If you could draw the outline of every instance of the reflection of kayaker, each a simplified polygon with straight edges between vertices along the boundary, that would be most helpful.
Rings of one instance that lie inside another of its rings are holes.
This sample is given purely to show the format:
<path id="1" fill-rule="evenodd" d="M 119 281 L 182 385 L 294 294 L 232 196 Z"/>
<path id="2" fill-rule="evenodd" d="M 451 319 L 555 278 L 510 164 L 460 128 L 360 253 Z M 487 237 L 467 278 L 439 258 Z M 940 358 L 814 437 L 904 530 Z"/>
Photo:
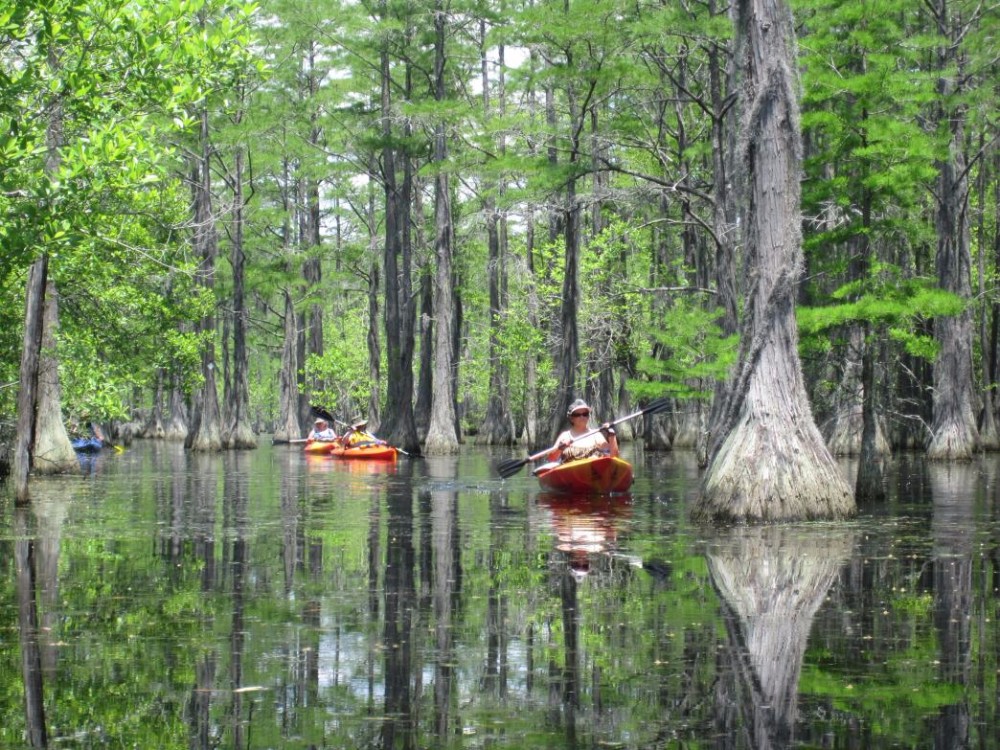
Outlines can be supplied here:
<path id="1" fill-rule="evenodd" d="M 538 504 L 547 509 L 556 541 L 556 549 L 566 553 L 571 567 L 576 573 L 584 573 L 589 570 L 592 556 L 611 553 L 615 548 L 621 523 L 631 515 L 631 495 L 597 498 L 573 497 L 558 493 L 544 492 L 537 497 Z"/>

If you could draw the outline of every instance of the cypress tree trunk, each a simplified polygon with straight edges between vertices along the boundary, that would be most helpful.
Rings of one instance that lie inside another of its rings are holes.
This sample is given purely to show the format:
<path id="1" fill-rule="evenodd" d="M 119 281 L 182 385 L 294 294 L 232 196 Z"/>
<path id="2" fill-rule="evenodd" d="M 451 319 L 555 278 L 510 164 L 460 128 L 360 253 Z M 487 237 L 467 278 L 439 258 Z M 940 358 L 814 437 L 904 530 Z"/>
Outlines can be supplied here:
<path id="1" fill-rule="evenodd" d="M 420 337 L 420 359 L 416 402 L 414 416 L 418 434 L 423 442 L 426 438 L 430 423 L 431 405 L 433 397 L 433 368 L 434 338 L 433 303 L 433 282 L 430 269 L 426 268 L 420 275 L 420 295 L 421 305 L 418 329 Z"/>
<path id="2" fill-rule="evenodd" d="M 243 176 L 243 151 L 239 146 L 235 155 L 233 237 L 230 257 L 233 277 L 233 337 L 231 402 L 228 406 L 230 420 L 226 430 L 228 447 L 246 450 L 257 446 L 257 440 L 251 423 L 246 338 L 248 315 L 246 308 L 244 287 L 245 269 L 245 256 L 243 248 L 244 200 L 242 184 Z"/>
<path id="3" fill-rule="evenodd" d="M 955 74 L 947 72 L 950 66 L 957 65 L 958 28 L 964 21 L 951 19 L 947 0 L 939 0 L 935 9 L 940 33 L 947 39 L 954 39 L 956 44 L 943 47 L 939 61 L 941 77 L 938 90 L 941 103 L 938 122 L 950 130 L 949 156 L 939 163 L 938 199 L 936 220 L 937 242 L 936 267 L 940 287 L 968 301 L 971 297 L 971 262 L 968 205 L 969 195 L 965 151 L 965 107 L 950 100 L 962 94 L 962 70 Z M 979 434 L 975 419 L 972 371 L 972 325 L 971 308 L 967 307 L 960 315 L 936 318 L 933 332 L 940 348 L 934 366 L 933 417 L 926 457 L 933 460 L 970 460 L 979 446 Z"/>
<path id="4" fill-rule="evenodd" d="M 448 174 L 445 170 L 447 151 L 445 124 L 441 121 L 435 127 L 433 160 L 438 169 L 435 178 L 435 249 L 437 262 L 434 290 L 435 347 L 434 352 L 433 394 L 430 420 L 424 451 L 430 455 L 444 455 L 457 453 L 459 448 L 459 436 L 456 429 L 456 353 L 454 347 L 454 306 L 452 224 Z M 445 24 L 447 16 L 440 1 L 436 2 L 434 15 L 435 43 L 434 80 L 436 101 L 443 103 L 445 98 Z"/>
<path id="5" fill-rule="evenodd" d="M 202 152 L 193 172 L 194 211 L 195 227 L 194 248 L 201 258 L 196 281 L 210 292 L 214 292 L 214 280 L 217 245 L 215 218 L 212 213 L 210 163 L 212 151 L 209 139 L 208 112 L 203 109 L 201 113 L 201 128 L 200 133 Z M 216 321 L 214 313 L 209 313 L 198 323 L 198 331 L 206 335 L 201 355 L 203 384 L 197 397 L 193 429 L 187 437 L 186 448 L 197 451 L 217 451 L 222 449 L 221 421 L 216 380 L 216 364 L 215 349 Z"/>
<path id="6" fill-rule="evenodd" d="M 413 302 L 411 294 L 409 232 L 409 205 L 411 177 L 407 156 L 403 155 L 404 167 L 402 184 L 397 177 L 397 160 L 401 158 L 394 144 L 394 116 L 391 93 L 393 85 L 388 48 L 383 48 L 380 55 L 381 119 L 383 142 L 381 169 L 385 201 L 385 242 L 384 246 L 385 294 L 384 324 L 386 336 L 387 364 L 387 414 L 381 425 L 382 437 L 405 450 L 418 451 L 419 447 L 412 408 Z M 383 0 L 379 9 L 384 18 L 389 19 L 388 3 Z"/>
<path id="7" fill-rule="evenodd" d="M 855 497 L 857 501 L 880 501 L 886 498 L 879 442 L 881 434 L 878 428 L 876 409 L 876 387 L 874 342 L 870 341 L 865 342 L 862 358 L 862 431 L 860 445 L 860 461 L 855 486 Z"/>
<path id="8" fill-rule="evenodd" d="M 44 300 L 48 266 L 48 256 L 43 254 L 29 269 L 26 291 L 24 335 L 19 375 L 18 414 L 16 438 L 13 456 L 13 478 L 17 505 L 29 500 L 28 481 L 35 439 L 35 420 L 38 389 L 38 373 L 42 339 Z"/>
<path id="9" fill-rule="evenodd" d="M 511 445 L 515 438 L 515 429 L 510 407 L 509 378 L 508 368 L 500 355 L 500 339 L 502 322 L 507 313 L 505 239 L 502 235 L 502 220 L 492 190 L 502 195 L 504 186 L 499 178 L 494 185 L 488 186 L 483 208 L 487 230 L 488 262 L 487 271 L 490 307 L 489 361 L 490 373 L 487 408 L 483 423 L 476 439 L 476 443 L 488 445 Z M 480 57 L 484 116 L 492 116 L 491 106 L 489 68 L 486 52 L 486 21 L 480 20 Z M 503 45 L 499 49 L 499 109 L 502 117 L 504 110 L 503 65 Z M 502 157 L 506 150 L 502 133 L 499 137 L 498 150 Z"/>
<path id="10" fill-rule="evenodd" d="M 797 347 L 798 342 L 794 308 L 796 286 L 802 263 L 800 198 L 801 152 L 795 49 L 791 15 L 785 0 L 738 0 L 736 37 L 741 69 L 741 154 L 745 177 L 745 259 L 748 284 L 739 355 L 732 389 L 720 415 L 720 433 L 714 437 L 700 499 L 692 514 L 703 520 L 760 522 L 817 518 L 843 518 L 856 512 L 849 486 L 822 440 L 807 402 Z"/>
<path id="11" fill-rule="evenodd" d="M 297 318 L 290 290 L 286 288 L 284 292 L 284 338 L 279 379 L 279 416 L 274 432 L 274 439 L 279 440 L 297 439 L 301 436 L 302 430 L 299 419 L 297 376 L 298 369 Z"/>
<path id="12" fill-rule="evenodd" d="M 47 282 L 44 302 L 42 336 L 37 383 L 37 398 L 35 418 L 35 436 L 32 463 L 33 471 L 40 474 L 64 473 L 76 473 L 80 471 L 80 466 L 66 430 L 61 411 L 61 390 L 58 358 L 56 354 L 58 323 L 58 297 L 54 283 L 50 278 Z"/>
<path id="13" fill-rule="evenodd" d="M 988 332 L 988 323 L 991 305 L 988 298 L 986 288 L 986 261 L 989 245 L 985 224 L 987 192 L 986 187 L 988 170 L 984 167 L 980 169 L 977 184 L 978 202 L 979 208 L 976 233 L 980 250 L 977 254 L 978 262 L 978 297 L 982 302 L 979 317 L 979 335 L 982 366 L 982 395 L 983 407 L 981 411 L 978 427 L 980 435 L 980 444 L 983 450 L 990 451 L 1000 450 L 1000 434 L 997 427 L 994 411 L 994 396 L 993 385 L 995 378 L 995 353 L 991 348 Z M 980 133 L 980 151 L 985 151 L 985 136 Z"/>
<path id="14" fill-rule="evenodd" d="M 173 374 L 169 398 L 169 420 L 164 430 L 164 439 L 181 442 L 185 441 L 188 433 L 188 421 L 187 408 L 184 397 L 177 383 L 177 377 Z"/>

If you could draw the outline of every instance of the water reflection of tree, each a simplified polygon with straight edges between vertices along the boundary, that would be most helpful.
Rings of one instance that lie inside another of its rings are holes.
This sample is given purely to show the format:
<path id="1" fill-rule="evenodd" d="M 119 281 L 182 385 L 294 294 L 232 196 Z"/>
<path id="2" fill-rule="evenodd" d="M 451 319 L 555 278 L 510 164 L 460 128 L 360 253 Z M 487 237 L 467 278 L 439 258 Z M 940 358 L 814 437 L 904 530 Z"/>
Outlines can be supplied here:
<path id="1" fill-rule="evenodd" d="M 243 662 L 245 642 L 245 587 L 246 571 L 249 560 L 249 545 L 250 527 L 248 515 L 248 468 L 246 454 L 238 451 L 224 454 L 224 526 L 233 530 L 228 548 L 223 554 L 228 557 L 228 567 L 231 596 L 231 609 L 229 665 L 230 711 L 230 736 L 229 747 L 239 750 L 247 746 L 245 727 L 250 717 L 244 718 Z"/>
<path id="2" fill-rule="evenodd" d="M 973 546 L 975 523 L 973 512 L 975 493 L 970 489 L 979 486 L 973 465 L 953 463 L 941 464 L 933 463 L 928 465 L 934 512 L 931 525 L 933 545 L 933 617 L 939 645 L 939 670 L 942 683 L 964 687 L 968 685 L 971 669 L 971 637 Z M 962 689 L 963 700 L 940 708 L 940 720 L 935 723 L 935 747 L 968 747 L 970 732 L 969 704 Z"/>
<path id="3" fill-rule="evenodd" d="M 19 638 L 25 707 L 26 732 L 30 748 L 47 747 L 48 743 L 43 696 L 43 679 L 37 594 L 35 525 L 31 509 L 18 505 L 14 510 L 16 584 L 18 605 Z"/>
<path id="4" fill-rule="evenodd" d="M 217 486 L 217 458 L 211 454 L 195 453 L 188 454 L 189 468 L 188 479 L 190 483 L 188 493 L 192 503 L 190 532 L 194 556 L 202 564 L 201 589 L 203 594 L 209 596 L 215 592 L 216 580 L 215 537 Z M 195 680 L 188 706 L 189 728 L 189 744 L 192 750 L 207 750 L 215 746 L 214 726 L 211 715 L 213 691 L 215 684 L 218 656 L 214 649 L 209 648 L 199 656 L 195 664 Z M 203 627 L 211 629 L 211 616 L 206 614 Z"/>
<path id="5" fill-rule="evenodd" d="M 718 532 L 710 539 L 707 559 L 712 582 L 721 599 L 728 640 L 719 653 L 719 679 L 715 689 L 717 744 L 723 747 L 752 747 L 758 749 L 789 746 L 794 738 L 799 674 L 813 619 L 844 561 L 850 557 L 854 542 L 854 531 L 825 526 L 761 527 L 737 527 Z"/>
<path id="6" fill-rule="evenodd" d="M 387 542 L 385 559 L 383 649 L 385 684 L 384 708 L 386 717 L 381 726 L 381 747 L 410 749 L 414 746 L 411 685 L 412 669 L 412 623 L 416 597 L 414 572 L 415 560 L 413 537 L 413 494 L 398 488 L 387 496 Z"/>

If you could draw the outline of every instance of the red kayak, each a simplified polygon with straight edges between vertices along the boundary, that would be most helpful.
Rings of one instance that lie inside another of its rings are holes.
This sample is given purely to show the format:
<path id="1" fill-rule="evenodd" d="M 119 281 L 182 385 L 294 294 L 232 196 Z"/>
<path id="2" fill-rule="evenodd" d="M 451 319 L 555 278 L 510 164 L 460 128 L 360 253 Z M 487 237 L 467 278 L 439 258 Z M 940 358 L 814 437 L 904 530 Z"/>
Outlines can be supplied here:
<path id="1" fill-rule="evenodd" d="M 558 464 L 541 466 L 535 473 L 542 487 L 553 491 L 583 493 L 600 493 L 623 492 L 629 489 L 633 480 L 632 465 L 620 457 L 594 456 Z"/>
<path id="2" fill-rule="evenodd" d="M 397 449 L 388 445 L 367 444 L 345 448 L 338 445 L 329 453 L 336 458 L 366 460 L 395 461 L 397 457 Z"/>

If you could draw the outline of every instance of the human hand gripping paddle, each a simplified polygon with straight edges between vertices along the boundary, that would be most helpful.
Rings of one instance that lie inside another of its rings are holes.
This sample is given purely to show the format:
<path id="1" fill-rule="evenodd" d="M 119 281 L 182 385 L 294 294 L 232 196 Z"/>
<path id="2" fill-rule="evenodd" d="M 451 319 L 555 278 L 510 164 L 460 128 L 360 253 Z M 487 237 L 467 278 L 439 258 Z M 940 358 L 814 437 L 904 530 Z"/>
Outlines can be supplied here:
<path id="1" fill-rule="evenodd" d="M 554 446 L 521 459 L 510 459 L 500 462 L 496 468 L 501 478 L 505 479 L 513 476 L 524 466 L 546 456 L 557 447 Z M 641 416 L 656 414 L 665 410 L 671 405 L 671 399 L 666 397 L 655 400 L 642 409 L 608 423 L 609 426 L 613 427 L 624 422 Z M 591 436 L 601 431 L 601 427 L 574 438 L 571 443 Z"/>

